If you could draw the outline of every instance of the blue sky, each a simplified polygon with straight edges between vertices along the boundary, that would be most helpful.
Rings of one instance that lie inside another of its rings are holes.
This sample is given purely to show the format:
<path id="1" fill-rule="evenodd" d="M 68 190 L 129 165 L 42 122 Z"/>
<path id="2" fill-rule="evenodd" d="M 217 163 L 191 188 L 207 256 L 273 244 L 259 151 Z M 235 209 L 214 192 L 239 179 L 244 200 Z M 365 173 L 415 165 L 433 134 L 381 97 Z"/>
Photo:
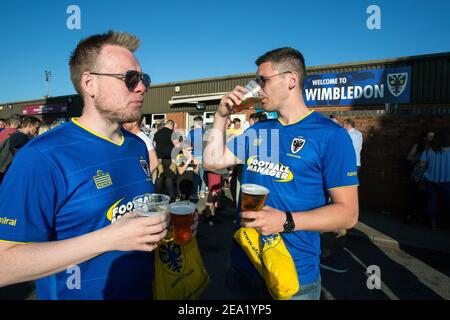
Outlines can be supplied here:
<path id="1" fill-rule="evenodd" d="M 409 1 L 405 0 L 323 0 L 319 1 L 287 0 L 250 0 L 246 1 L 230 0 L 137 0 L 133 1 L 103 0 L 39 0 L 0 0 L 0 36 L 2 43 L 0 50 L 0 103 L 39 98 L 46 94 L 46 84 L 44 80 L 44 70 L 51 70 L 50 95 L 55 96 L 75 93 L 70 80 L 68 61 L 70 54 L 80 39 L 95 33 L 101 33 L 111 29 L 131 32 L 140 37 L 142 44 L 136 54 L 144 70 L 151 75 L 153 84 L 251 72 L 255 71 L 254 60 L 264 52 L 282 46 L 293 46 L 304 54 L 307 66 L 390 58 L 450 51 L 450 0 Z M 73 4 L 79 6 L 81 11 L 81 30 L 70 30 L 66 27 L 67 7 Z M 381 12 L 381 30 L 369 30 L 366 26 L 368 5 L 379 5 Z"/>

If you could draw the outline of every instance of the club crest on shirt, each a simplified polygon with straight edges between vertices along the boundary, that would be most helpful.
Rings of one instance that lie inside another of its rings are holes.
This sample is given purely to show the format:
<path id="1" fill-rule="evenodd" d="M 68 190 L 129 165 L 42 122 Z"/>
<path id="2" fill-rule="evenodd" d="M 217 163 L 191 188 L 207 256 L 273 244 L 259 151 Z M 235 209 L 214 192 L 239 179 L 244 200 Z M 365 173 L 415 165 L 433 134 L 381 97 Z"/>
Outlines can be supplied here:
<path id="1" fill-rule="evenodd" d="M 103 171 L 101 170 L 97 170 L 97 175 L 93 177 L 93 179 L 98 190 L 109 186 L 112 185 L 112 180 L 109 173 L 103 173 Z"/>
<path id="2" fill-rule="evenodd" d="M 293 139 L 291 145 L 291 152 L 294 154 L 299 152 L 304 146 L 306 141 L 304 138 L 300 137 L 297 137 Z"/>
<path id="3" fill-rule="evenodd" d="M 150 178 L 151 175 L 149 167 L 146 160 L 142 158 L 140 160 L 140 164 L 142 168 L 146 175 Z"/>

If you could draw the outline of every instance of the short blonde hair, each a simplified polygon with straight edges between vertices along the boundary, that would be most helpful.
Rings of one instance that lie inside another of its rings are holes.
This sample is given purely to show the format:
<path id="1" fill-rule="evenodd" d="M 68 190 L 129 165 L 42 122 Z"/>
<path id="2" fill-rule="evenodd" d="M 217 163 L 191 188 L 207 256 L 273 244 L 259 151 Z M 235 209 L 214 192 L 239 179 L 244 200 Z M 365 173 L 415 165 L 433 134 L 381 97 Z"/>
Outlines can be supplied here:
<path id="1" fill-rule="evenodd" d="M 39 128 L 38 131 L 38 135 L 40 135 L 50 130 L 50 125 L 46 123 L 42 123 Z"/>
<path id="2" fill-rule="evenodd" d="M 69 64 L 70 66 L 71 80 L 77 92 L 82 96 L 81 83 L 81 75 L 87 71 L 93 72 L 97 64 L 97 59 L 104 45 L 117 45 L 125 48 L 133 52 L 140 46 L 140 40 L 135 36 L 125 32 L 118 32 L 109 30 L 107 33 L 94 35 L 80 41 L 75 49 L 72 53 Z"/>

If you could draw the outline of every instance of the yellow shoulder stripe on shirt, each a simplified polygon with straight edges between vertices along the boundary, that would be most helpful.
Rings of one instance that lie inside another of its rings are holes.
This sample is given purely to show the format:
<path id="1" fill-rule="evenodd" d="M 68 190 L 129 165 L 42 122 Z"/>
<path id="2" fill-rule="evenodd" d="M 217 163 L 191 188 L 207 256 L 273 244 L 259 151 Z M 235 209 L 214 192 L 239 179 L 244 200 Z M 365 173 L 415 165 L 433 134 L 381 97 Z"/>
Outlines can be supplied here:
<path id="1" fill-rule="evenodd" d="M 124 142 L 124 137 L 121 133 L 121 139 L 120 143 L 117 143 L 103 136 L 88 128 L 80 124 L 77 120 L 79 118 L 72 118 L 72 121 L 78 126 L 92 134 L 98 137 L 114 144 L 121 147 Z"/>
<path id="2" fill-rule="evenodd" d="M 291 125 L 295 124 L 301 121 L 310 115 L 315 111 L 313 110 L 311 110 L 311 111 L 307 113 L 307 114 L 303 116 L 299 119 L 289 124 L 282 123 L 284 122 L 279 118 L 278 119 L 279 123 L 284 126 Z"/>
<path id="3" fill-rule="evenodd" d="M 327 189 L 327 190 L 331 190 L 343 188 L 352 187 L 359 186 L 359 184 L 354 184 L 356 185 L 341 186 Z"/>
<path id="4" fill-rule="evenodd" d="M 18 242 L 6 240 L 0 240 L 0 243 L 6 243 L 21 244 L 29 244 L 31 243 L 25 242 Z"/>

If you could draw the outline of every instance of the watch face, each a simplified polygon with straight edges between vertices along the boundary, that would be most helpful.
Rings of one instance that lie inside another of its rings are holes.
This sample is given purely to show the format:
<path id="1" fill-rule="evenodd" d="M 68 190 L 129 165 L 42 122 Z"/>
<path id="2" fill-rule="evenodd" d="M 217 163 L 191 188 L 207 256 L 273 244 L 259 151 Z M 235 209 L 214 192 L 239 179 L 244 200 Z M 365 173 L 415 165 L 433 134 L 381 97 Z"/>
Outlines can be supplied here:
<path id="1" fill-rule="evenodd" d="M 287 221 L 284 225 L 284 232 L 290 232 L 294 230 L 294 223 L 290 221 Z"/>

